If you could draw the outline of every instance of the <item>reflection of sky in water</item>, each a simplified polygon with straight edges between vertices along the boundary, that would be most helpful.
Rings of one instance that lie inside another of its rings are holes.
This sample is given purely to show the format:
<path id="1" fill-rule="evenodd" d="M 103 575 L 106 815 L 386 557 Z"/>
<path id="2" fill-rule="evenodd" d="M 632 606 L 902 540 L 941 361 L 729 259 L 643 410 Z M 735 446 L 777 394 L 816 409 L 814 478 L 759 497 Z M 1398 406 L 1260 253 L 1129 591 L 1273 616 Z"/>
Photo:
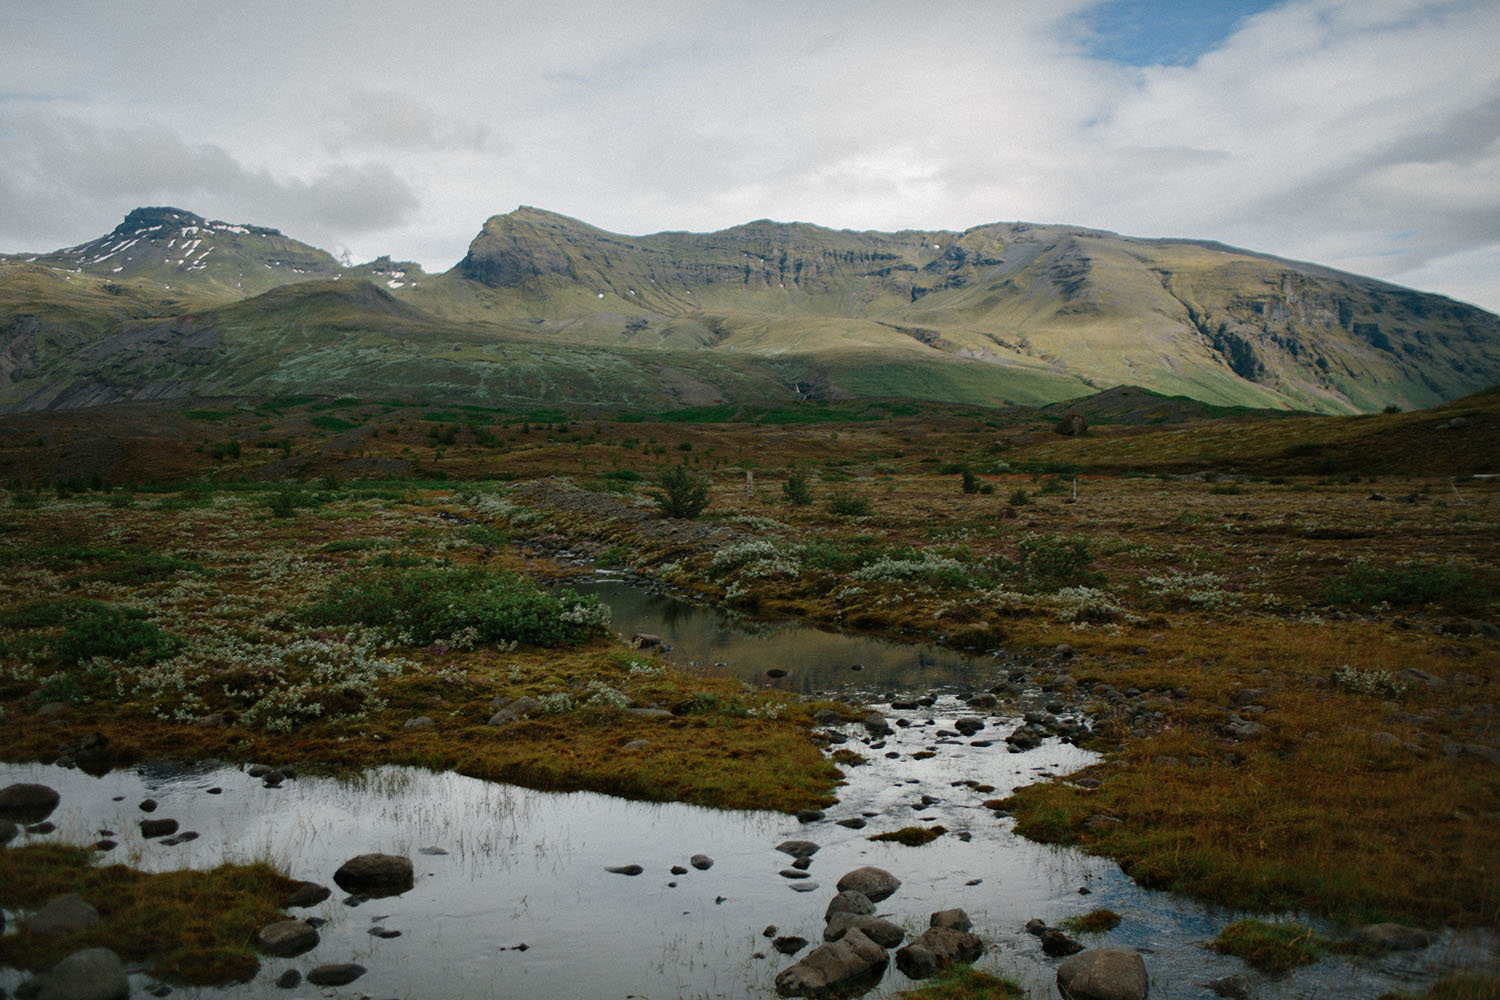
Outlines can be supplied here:
<path id="1" fill-rule="evenodd" d="M 611 608 L 615 629 L 628 638 L 639 631 L 657 634 L 674 647 L 668 658 L 677 664 L 720 669 L 747 680 L 765 682 L 765 671 L 776 668 L 788 671 L 788 677 L 777 680 L 775 686 L 800 693 L 855 687 L 888 693 L 951 686 L 987 686 L 994 683 L 997 664 L 985 657 L 972 657 L 941 647 L 897 644 L 790 623 L 767 623 L 730 615 L 719 609 L 654 594 L 620 580 L 596 579 L 568 584 L 579 593 L 595 594 Z"/>
<path id="2" fill-rule="evenodd" d="M 294 959 L 267 958 L 254 982 L 221 990 L 178 989 L 175 997 L 280 998 L 274 980 L 284 969 L 355 960 L 369 969 L 348 995 L 420 998 L 773 998 L 773 976 L 792 961 L 772 952 L 763 927 L 819 941 L 824 909 L 841 874 L 867 863 L 888 869 L 905 884 L 879 911 L 917 932 L 934 910 L 963 906 L 992 950 L 980 965 L 1016 978 L 1037 998 L 1055 997 L 1055 964 L 1021 928 L 1033 916 L 1053 923 L 1102 905 L 1124 915 L 1122 927 L 1088 944 L 1143 949 L 1156 998 L 1212 997 L 1200 983 L 1243 970 L 1240 962 L 1206 952 L 1201 946 L 1234 917 L 1134 887 L 1107 861 L 1022 841 L 981 805 L 1023 784 L 1076 770 L 1093 756 L 1055 740 L 1028 754 L 1008 754 L 1003 738 L 1017 721 L 990 719 L 974 739 L 993 743 L 982 748 L 952 736 L 951 721 L 971 710 L 947 696 L 932 709 L 887 714 L 908 721 L 875 748 L 856 726 L 847 745 L 869 761 L 852 769 L 827 819 L 806 825 L 779 814 L 631 802 L 588 793 L 547 793 L 405 768 L 379 768 L 351 781 L 303 776 L 270 790 L 233 767 L 149 765 L 99 778 L 42 765 L 0 765 L 0 785 L 37 780 L 62 792 L 53 838 L 88 844 L 108 828 L 121 843 L 105 860 L 156 870 L 231 860 L 269 859 L 291 873 L 336 888 L 332 900 L 304 913 L 329 919 L 316 950 Z M 1355 965 L 1332 961 L 1256 987 L 1262 999 L 1367 995 L 1417 988 L 1432 962 L 1462 960 L 1469 952 L 1451 939 L 1427 952 Z M 331 875 L 349 856 L 374 851 L 407 855 L 416 863 L 417 885 L 407 894 L 345 908 Z M 811 839 L 822 846 L 809 871 L 818 889 L 798 894 L 778 873 L 792 861 L 774 847 L 785 839 Z M 138 837 L 139 802 L 148 795 L 161 803 L 152 817 L 176 819 L 201 839 L 173 847 Z M 951 832 L 920 849 L 870 842 L 872 833 L 939 822 Z M 892 967 L 873 996 L 888 997 L 911 985 Z M 772 633 L 808 663 L 807 643 L 789 628 Z M 643 865 L 638 878 L 606 873 L 606 866 Z M 715 859 L 708 872 L 689 867 L 697 852 Z M 0 969 L 0 987 L 13 991 L 21 976 Z M 370 936 L 372 925 L 403 932 L 391 940 Z M 870 825 L 854 831 L 836 821 L 863 816 Z M 695 628 L 709 629 L 712 617 L 691 617 Z"/>

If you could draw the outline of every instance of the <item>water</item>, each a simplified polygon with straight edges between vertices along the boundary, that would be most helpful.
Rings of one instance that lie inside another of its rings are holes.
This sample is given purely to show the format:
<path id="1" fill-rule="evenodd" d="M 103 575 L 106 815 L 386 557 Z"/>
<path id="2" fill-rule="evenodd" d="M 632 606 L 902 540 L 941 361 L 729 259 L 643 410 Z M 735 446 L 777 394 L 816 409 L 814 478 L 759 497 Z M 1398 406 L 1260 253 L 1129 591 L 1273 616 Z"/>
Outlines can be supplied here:
<path id="1" fill-rule="evenodd" d="M 772 951 L 764 927 L 820 941 L 823 912 L 841 874 L 865 864 L 887 868 L 904 883 L 879 911 L 918 933 L 933 910 L 963 907 L 990 949 L 979 965 L 1017 978 L 1035 998 L 1055 998 L 1055 967 L 1022 925 L 1035 916 L 1053 924 L 1100 906 L 1123 915 L 1121 927 L 1084 943 L 1143 951 L 1154 998 L 1209 998 L 1205 982 L 1246 968 L 1201 946 L 1238 915 L 1139 889 L 1107 861 L 1022 840 L 981 804 L 1020 785 L 1085 766 L 1093 755 L 1053 740 L 1026 754 L 1010 754 L 1002 740 L 1019 722 L 993 716 L 971 740 L 953 736 L 951 722 L 973 711 L 950 694 L 930 708 L 883 712 L 900 727 L 878 744 L 857 725 L 844 731 L 868 764 L 852 768 L 828 817 L 806 825 L 782 814 L 638 803 L 590 793 L 548 793 L 406 768 L 376 768 L 354 781 L 302 776 L 274 790 L 229 765 L 149 765 L 96 777 L 47 765 L 0 765 L 0 785 L 36 780 L 63 793 L 50 838 L 88 844 L 107 828 L 121 844 L 105 858 L 153 870 L 262 859 L 333 889 L 332 872 L 354 854 L 376 851 L 407 855 L 417 864 L 416 888 L 400 896 L 345 907 L 342 892 L 304 914 L 327 918 L 318 948 L 294 959 L 267 958 L 251 983 L 213 990 L 179 989 L 175 995 L 226 998 L 284 997 L 273 981 L 283 970 L 354 960 L 370 970 L 339 995 L 408 998 L 528 997 L 757 1000 L 774 996 L 774 975 L 793 961 Z M 626 628 L 662 633 L 693 659 L 716 655 L 754 677 L 778 662 L 809 685 L 832 686 L 848 674 L 846 661 L 865 663 L 857 683 L 883 687 L 915 670 L 925 690 L 941 675 L 963 684 L 985 681 L 985 660 L 912 665 L 910 653 L 870 654 L 887 645 L 779 625 L 765 648 L 753 645 L 756 629 L 728 627 L 709 610 L 687 614 L 678 601 L 653 623 L 646 601 L 617 615 Z M 1490 938 L 1447 936 L 1431 949 L 1376 961 L 1325 962 L 1276 981 L 1257 979 L 1257 996 L 1273 1000 L 1335 996 L 1373 997 L 1390 990 L 1417 990 L 1445 968 L 1496 961 Z M 139 838 L 139 802 L 148 796 L 160 802 L 152 817 L 172 817 L 201 838 L 175 847 Z M 809 839 L 821 845 L 809 872 L 818 889 L 800 894 L 779 873 L 792 859 L 774 849 L 785 839 Z M 941 824 L 950 832 L 921 848 L 870 842 L 868 835 L 905 826 Z M 912 985 L 892 966 L 871 997 L 889 997 Z M 607 866 L 643 865 L 637 878 L 608 873 Z M 23 976 L 0 969 L 0 986 L 11 992 Z M 698 852 L 715 859 L 707 872 L 688 865 Z M 400 930 L 400 938 L 373 938 L 371 926 Z M 849 829 L 836 821 L 866 818 L 866 829 Z M 151 982 L 137 973 L 136 995 Z"/>
<path id="2" fill-rule="evenodd" d="M 970 688 L 981 682 L 993 684 L 994 661 L 987 657 L 973 657 L 936 645 L 906 645 L 788 622 L 762 622 L 643 589 L 617 577 L 598 576 L 570 582 L 567 586 L 581 594 L 595 594 L 612 609 L 614 626 L 627 639 L 639 632 L 656 634 L 672 647 L 666 658 L 680 665 L 722 671 L 755 683 L 767 683 L 767 669 L 786 669 L 787 676 L 775 680 L 775 686 L 801 694 L 852 689 L 885 694 L 920 691 L 938 687 Z"/>

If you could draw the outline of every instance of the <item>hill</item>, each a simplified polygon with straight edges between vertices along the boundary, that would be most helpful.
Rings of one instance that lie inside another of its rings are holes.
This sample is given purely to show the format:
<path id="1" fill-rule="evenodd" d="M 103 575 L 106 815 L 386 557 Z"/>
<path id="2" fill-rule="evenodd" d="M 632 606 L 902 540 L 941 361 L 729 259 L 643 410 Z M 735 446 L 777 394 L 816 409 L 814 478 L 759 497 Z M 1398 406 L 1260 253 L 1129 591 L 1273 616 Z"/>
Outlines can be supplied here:
<path id="1" fill-rule="evenodd" d="M 1197 241 L 1130 238 L 1078 227 L 996 223 L 962 231 L 853 232 L 762 220 L 711 234 L 616 235 L 555 213 L 525 207 L 487 220 L 461 262 L 441 276 L 383 258 L 354 268 L 272 229 L 210 221 L 175 208 L 138 208 L 106 237 L 56 253 L 0 258 L 0 408 L 84 407 L 112 401 L 310 392 L 505 405 L 557 404 L 664 408 L 733 402 L 900 397 L 1000 406 L 1049 404 L 1121 384 L 1217 406 L 1346 413 L 1435 405 L 1500 383 L 1500 317 L 1451 300 L 1311 265 Z"/>

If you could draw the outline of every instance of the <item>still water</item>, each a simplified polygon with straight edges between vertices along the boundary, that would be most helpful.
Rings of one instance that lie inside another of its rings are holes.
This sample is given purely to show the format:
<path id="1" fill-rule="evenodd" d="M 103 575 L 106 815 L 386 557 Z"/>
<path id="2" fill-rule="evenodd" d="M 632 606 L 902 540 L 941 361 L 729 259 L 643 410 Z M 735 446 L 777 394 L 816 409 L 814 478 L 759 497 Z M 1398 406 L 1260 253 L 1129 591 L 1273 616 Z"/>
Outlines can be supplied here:
<path id="1" fill-rule="evenodd" d="M 980 965 L 1017 978 L 1035 998 L 1055 998 L 1055 966 L 1022 927 L 1033 916 L 1054 923 L 1102 905 L 1123 915 L 1121 927 L 1085 943 L 1142 950 L 1157 998 L 1209 998 L 1208 980 L 1244 970 L 1240 962 L 1204 951 L 1202 945 L 1235 916 L 1134 887 L 1111 862 L 1023 841 L 981 804 L 1022 784 L 1078 769 L 1092 756 L 1054 739 L 1026 754 L 1009 754 L 1002 739 L 1020 720 L 992 717 L 971 740 L 954 736 L 951 723 L 972 710 L 949 694 L 930 707 L 901 712 L 876 703 L 898 727 L 876 747 L 858 726 L 847 728 L 848 743 L 869 761 L 853 769 L 827 817 L 805 824 L 782 814 L 638 803 L 589 793 L 548 793 L 406 768 L 378 768 L 355 780 L 303 776 L 270 790 L 238 768 L 218 764 L 141 766 L 96 777 L 47 765 L 0 765 L 0 786 L 21 781 L 46 783 L 63 793 L 52 834 L 30 838 L 89 843 L 109 829 L 121 844 L 105 857 L 152 870 L 266 858 L 298 877 L 331 886 L 335 869 L 352 855 L 375 851 L 408 855 L 416 864 L 417 886 L 400 896 L 347 906 L 342 892 L 304 914 L 326 918 L 317 949 L 292 959 L 266 958 L 253 982 L 215 990 L 178 989 L 173 995 L 233 998 L 312 996 L 315 987 L 279 990 L 273 980 L 285 970 L 353 960 L 370 970 L 350 986 L 320 995 L 417 998 L 516 997 L 643 1000 L 774 997 L 774 975 L 793 961 L 773 951 L 763 929 L 819 941 L 825 908 L 841 875 L 864 864 L 887 868 L 904 883 L 879 911 L 916 933 L 934 910 L 963 906 L 990 948 Z M 922 678 L 912 688 L 986 682 L 986 661 L 878 659 L 864 643 L 835 648 L 828 633 L 783 626 L 773 630 L 770 646 L 756 647 L 758 629 L 706 624 L 679 608 L 657 616 L 616 608 L 622 627 L 668 635 L 683 655 L 745 665 L 747 677 L 779 664 L 811 687 L 837 687 L 851 662 L 864 662 L 858 684 L 885 688 L 887 675 Z M 1449 936 L 1432 949 L 1371 963 L 1328 962 L 1256 986 L 1263 998 L 1373 997 L 1392 989 L 1414 990 L 1446 965 L 1486 961 L 1487 941 Z M 199 839 L 172 847 L 140 838 L 138 802 L 148 797 Z M 934 823 L 950 831 L 922 848 L 870 842 L 870 833 Z M 786 839 L 809 839 L 822 846 L 800 884 L 778 874 L 792 861 L 775 847 Z M 892 997 L 911 985 L 893 966 L 871 997 Z M 22 975 L 0 969 L 0 987 L 13 992 Z M 629 863 L 644 867 L 636 878 L 605 871 Z M 705 872 L 689 866 L 695 853 L 714 859 Z M 140 973 L 132 978 L 137 995 L 152 982 Z M 391 939 L 371 935 L 375 927 L 402 932 Z M 839 824 L 864 819 L 863 830 Z M 8 927 L 25 914 L 6 913 Z"/>

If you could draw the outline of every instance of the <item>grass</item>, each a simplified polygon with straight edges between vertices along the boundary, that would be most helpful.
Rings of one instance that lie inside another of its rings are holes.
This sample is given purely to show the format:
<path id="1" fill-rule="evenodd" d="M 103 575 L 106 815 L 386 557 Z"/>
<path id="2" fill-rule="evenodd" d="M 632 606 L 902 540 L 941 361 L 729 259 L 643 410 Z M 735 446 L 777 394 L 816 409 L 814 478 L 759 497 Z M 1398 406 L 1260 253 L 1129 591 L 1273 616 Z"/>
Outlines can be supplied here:
<path id="1" fill-rule="evenodd" d="M 182 871 L 146 874 L 121 865 L 95 866 L 90 849 L 51 844 L 35 844 L 0 851 L 0 904 L 10 910 L 35 907 L 54 895 L 75 891 L 98 910 L 102 920 L 91 928 L 59 936 L 33 935 L 24 928 L 0 938 L 0 963 L 36 970 L 50 965 L 76 950 L 100 946 L 110 948 L 127 961 L 142 961 L 152 977 L 187 985 L 217 985 L 249 980 L 259 970 L 259 961 L 249 941 L 253 932 L 283 916 L 278 905 L 298 884 L 264 863 L 225 865 L 206 871 Z"/>
<path id="2" fill-rule="evenodd" d="M 1241 958 L 1257 970 L 1273 976 L 1282 975 L 1299 966 L 1313 963 L 1324 956 L 1326 944 L 1309 929 L 1295 924 L 1274 924 L 1252 919 L 1234 922 L 1220 931 L 1210 946 L 1216 952 Z"/>
<path id="3" fill-rule="evenodd" d="M 1114 929 L 1122 922 L 1122 917 L 1117 913 L 1106 908 L 1099 908 L 1080 915 L 1067 918 L 1061 923 L 1063 927 L 1076 933 L 1097 934 L 1104 933 Z"/>
<path id="4" fill-rule="evenodd" d="M 910 847 L 916 847 L 924 845 L 933 841 L 947 832 L 945 828 L 940 825 L 929 827 L 922 827 L 910 826 L 901 828 L 897 830 L 869 836 L 868 840 L 876 842 L 894 842 Z"/>
<path id="5" fill-rule="evenodd" d="M 1026 996 L 1026 992 L 1014 982 L 974 968 L 968 965 L 954 963 L 944 967 L 931 979 L 919 987 L 898 994 L 904 1000 L 1020 1000 Z"/>
<path id="6" fill-rule="evenodd" d="M 1383 994 L 1380 1000 L 1497 1000 L 1500 996 L 1500 973 L 1460 974 L 1446 976 L 1422 994 Z"/>

